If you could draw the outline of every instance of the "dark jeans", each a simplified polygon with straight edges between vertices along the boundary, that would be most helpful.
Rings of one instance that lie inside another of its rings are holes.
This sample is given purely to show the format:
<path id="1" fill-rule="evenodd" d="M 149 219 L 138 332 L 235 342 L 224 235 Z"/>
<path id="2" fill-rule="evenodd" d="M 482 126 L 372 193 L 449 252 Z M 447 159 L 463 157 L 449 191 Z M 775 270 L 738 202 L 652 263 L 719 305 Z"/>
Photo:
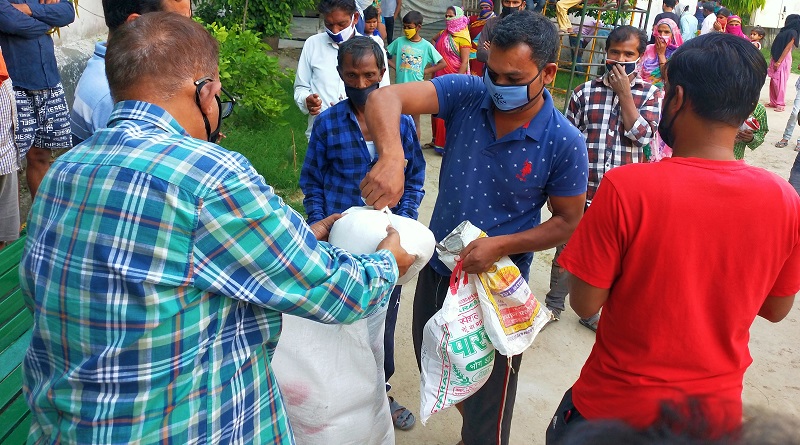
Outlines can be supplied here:
<path id="1" fill-rule="evenodd" d="M 384 340 L 384 367 L 387 393 L 391 388 L 389 381 L 395 371 L 394 353 L 395 341 L 395 328 L 399 310 L 400 300 L 401 286 L 396 286 L 392 292 L 388 304 L 385 323 Z"/>
<path id="2" fill-rule="evenodd" d="M 390 16 L 392 17 L 383 17 L 387 35 L 387 44 L 391 43 L 393 40 L 394 27 L 395 21 L 394 16 Z"/>
<path id="3" fill-rule="evenodd" d="M 461 403 L 463 407 L 461 437 L 465 445 L 507 445 L 509 441 L 510 429 L 517 387 L 517 381 L 522 355 L 513 356 L 510 369 L 507 357 L 495 353 L 494 367 L 488 381 L 474 394 Z M 417 362 L 419 367 L 423 330 L 426 323 L 441 307 L 448 290 L 450 277 L 438 274 L 428 264 L 419 274 L 414 300 L 412 331 Z"/>
<path id="4" fill-rule="evenodd" d="M 566 245 L 563 244 L 556 247 L 556 250 L 551 267 L 550 284 L 550 289 L 546 295 L 545 303 L 548 308 L 558 312 L 559 314 L 565 310 L 565 299 L 568 294 L 567 277 L 566 271 L 558 265 L 557 261 L 560 255 L 563 251 Z"/>
<path id="5" fill-rule="evenodd" d="M 791 169 L 789 178 L 789 182 L 795 189 L 800 196 L 800 154 L 799 152 Z"/>
<path id="6" fill-rule="evenodd" d="M 572 401 L 572 388 L 567 390 L 552 419 L 548 426 L 546 433 L 546 445 L 557 445 L 577 426 L 587 421 L 578 411 L 575 407 Z"/>

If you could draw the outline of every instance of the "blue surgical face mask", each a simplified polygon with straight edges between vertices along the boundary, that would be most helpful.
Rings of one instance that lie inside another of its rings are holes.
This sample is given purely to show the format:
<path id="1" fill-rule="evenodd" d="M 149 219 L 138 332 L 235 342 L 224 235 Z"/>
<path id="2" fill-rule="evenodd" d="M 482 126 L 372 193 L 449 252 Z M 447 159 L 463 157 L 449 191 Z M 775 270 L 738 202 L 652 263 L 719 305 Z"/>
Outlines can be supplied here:
<path id="1" fill-rule="evenodd" d="M 530 98 L 528 94 L 528 86 L 532 83 L 542 74 L 542 70 L 530 81 L 524 84 L 516 85 L 498 85 L 494 83 L 489 75 L 489 69 L 486 68 L 483 79 L 488 92 L 492 99 L 497 109 L 508 112 L 521 108 L 538 98 L 542 93 L 544 89 L 544 84 L 542 88 L 534 97 Z"/>
<path id="2" fill-rule="evenodd" d="M 629 62 L 624 62 L 618 61 L 611 59 L 606 59 L 606 73 L 610 73 L 612 69 L 613 65 L 618 64 L 622 65 L 625 71 L 626 75 L 629 75 L 635 71 L 637 63 L 638 63 L 639 59 Z"/>
<path id="3" fill-rule="evenodd" d="M 331 30 L 326 27 L 325 30 L 331 39 L 338 44 L 342 43 L 352 37 L 355 31 L 353 27 L 354 14 L 351 18 L 351 23 L 345 28 L 341 30 L 337 33 L 333 33 Z"/>

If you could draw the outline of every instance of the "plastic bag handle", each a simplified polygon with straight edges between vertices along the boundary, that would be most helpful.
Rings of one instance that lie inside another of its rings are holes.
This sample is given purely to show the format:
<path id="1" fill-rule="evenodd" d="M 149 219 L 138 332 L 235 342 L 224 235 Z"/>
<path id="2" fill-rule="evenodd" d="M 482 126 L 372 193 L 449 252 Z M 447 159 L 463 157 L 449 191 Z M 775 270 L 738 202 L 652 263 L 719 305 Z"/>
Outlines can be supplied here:
<path id="1" fill-rule="evenodd" d="M 468 274 L 464 273 L 462 269 L 462 263 L 463 261 L 459 259 L 455 265 L 452 273 L 450 279 L 449 287 L 452 294 L 456 294 L 458 289 L 462 283 L 464 285 L 468 284 Z M 463 273 L 463 279 L 462 281 L 460 278 Z"/>

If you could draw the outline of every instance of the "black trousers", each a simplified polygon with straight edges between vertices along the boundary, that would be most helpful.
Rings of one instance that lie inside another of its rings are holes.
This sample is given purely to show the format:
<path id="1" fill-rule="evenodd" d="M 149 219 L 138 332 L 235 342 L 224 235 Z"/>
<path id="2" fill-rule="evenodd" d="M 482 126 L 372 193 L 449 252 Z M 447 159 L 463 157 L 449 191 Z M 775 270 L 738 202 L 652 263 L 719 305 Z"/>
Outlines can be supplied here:
<path id="1" fill-rule="evenodd" d="M 461 437 L 465 445 L 508 445 L 519 371 L 522 355 L 515 356 L 510 359 L 496 352 L 492 373 L 484 386 L 462 403 L 463 407 Z M 414 301 L 412 331 L 416 358 L 419 367 L 423 330 L 426 323 L 441 307 L 448 291 L 450 277 L 438 274 L 428 265 L 419 273 Z"/>
<path id="2" fill-rule="evenodd" d="M 586 422 L 586 420 L 578 411 L 575 407 L 572 400 L 572 388 L 567 390 L 552 419 L 548 426 L 546 433 L 546 445 L 558 445 L 576 426 Z"/>

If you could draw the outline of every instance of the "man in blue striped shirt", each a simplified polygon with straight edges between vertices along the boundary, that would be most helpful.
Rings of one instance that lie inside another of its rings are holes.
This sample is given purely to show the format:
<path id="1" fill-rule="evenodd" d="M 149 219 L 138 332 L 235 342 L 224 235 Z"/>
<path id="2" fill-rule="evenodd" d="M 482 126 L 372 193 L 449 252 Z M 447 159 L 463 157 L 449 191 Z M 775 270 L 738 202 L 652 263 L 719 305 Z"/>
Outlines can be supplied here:
<path id="1" fill-rule="evenodd" d="M 222 117 L 231 112 L 230 103 L 220 101 L 217 43 L 200 25 L 175 13 L 146 14 L 117 30 L 109 42 L 106 60 L 109 85 L 116 104 L 106 127 L 55 162 L 43 181 L 29 220 L 29 234 L 21 265 L 21 287 L 35 318 L 32 339 L 24 361 L 24 390 L 33 415 L 29 441 L 37 443 L 189 443 L 294 444 L 294 440 L 270 363 L 281 330 L 281 313 L 289 313 L 327 323 L 346 323 L 369 315 L 383 306 L 396 279 L 414 260 L 399 246 L 399 237 L 392 229 L 376 254 L 355 256 L 322 242 L 334 217 L 309 227 L 272 190 L 244 157 L 206 141 L 216 141 Z"/>
<path id="2" fill-rule="evenodd" d="M 363 205 L 359 185 L 377 159 L 374 142 L 366 123 L 365 106 L 368 95 L 377 89 L 386 69 L 383 51 L 377 42 L 370 37 L 356 36 L 340 44 L 338 51 L 338 69 L 347 97 L 319 114 L 313 125 L 305 160 L 300 177 L 300 185 L 305 196 L 303 201 L 310 225 L 331 215 L 342 212 L 351 207 Z M 405 160 L 404 179 L 404 191 L 398 205 L 391 209 L 394 214 L 414 219 L 418 217 L 418 208 L 424 195 L 425 163 L 413 119 L 408 115 L 401 115 L 399 129 Z M 392 293 L 386 315 L 384 335 L 384 368 L 387 392 L 391 387 L 388 382 L 394 373 L 394 335 L 400 300 L 401 287 L 397 286 Z M 389 401 L 394 425 L 404 431 L 413 427 L 416 419 L 409 410 L 390 397 Z"/>

